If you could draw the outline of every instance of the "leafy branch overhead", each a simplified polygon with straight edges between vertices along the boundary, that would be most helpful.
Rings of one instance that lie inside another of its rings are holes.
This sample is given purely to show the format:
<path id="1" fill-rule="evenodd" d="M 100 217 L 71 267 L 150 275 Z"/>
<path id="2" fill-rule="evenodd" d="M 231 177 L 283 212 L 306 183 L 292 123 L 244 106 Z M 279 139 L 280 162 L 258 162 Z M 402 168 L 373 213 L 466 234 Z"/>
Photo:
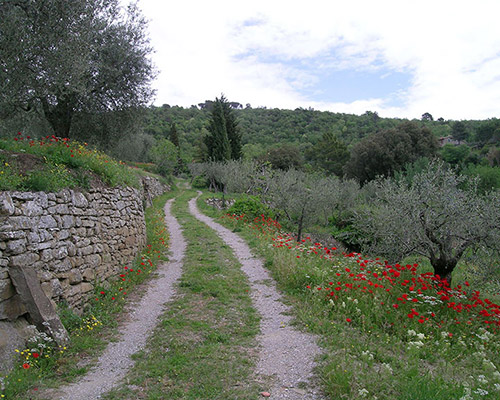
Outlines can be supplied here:
<path id="1" fill-rule="evenodd" d="M 15 113 L 21 110 L 39 113 L 50 125 L 56 135 L 60 137 L 69 137 L 76 113 L 87 112 L 100 113 L 144 106 L 149 102 L 153 94 L 150 84 L 155 74 L 151 61 L 148 57 L 152 52 L 146 32 L 147 23 L 135 5 L 130 5 L 124 14 L 120 9 L 118 0 L 75 0 L 70 2 L 63 0 L 48 0 L 44 1 L 9 1 L 0 3 L 0 46 L 2 53 L 0 68 L 0 79 L 2 86 L 0 93 L 0 104 L 5 113 Z"/>

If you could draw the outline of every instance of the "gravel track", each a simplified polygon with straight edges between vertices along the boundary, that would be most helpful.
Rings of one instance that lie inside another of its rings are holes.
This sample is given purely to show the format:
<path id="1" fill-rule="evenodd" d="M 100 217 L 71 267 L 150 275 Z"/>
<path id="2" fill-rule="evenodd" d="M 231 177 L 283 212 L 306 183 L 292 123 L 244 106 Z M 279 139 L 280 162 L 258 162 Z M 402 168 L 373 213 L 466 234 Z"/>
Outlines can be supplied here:
<path id="1" fill-rule="evenodd" d="M 173 198 L 165 204 L 165 221 L 170 237 L 170 249 L 171 253 L 169 262 L 161 264 L 157 269 L 158 277 L 149 282 L 147 291 L 138 305 L 134 303 L 128 311 L 129 321 L 119 329 L 122 335 L 118 341 L 109 344 L 104 352 L 99 358 L 97 365 L 77 383 L 68 385 L 59 389 L 57 393 L 52 395 L 51 399 L 72 400 L 85 400 L 100 399 L 101 395 L 116 386 L 134 364 L 130 356 L 144 348 L 148 338 L 157 324 L 158 318 L 164 310 L 165 303 L 169 301 L 175 293 L 174 284 L 181 275 L 183 259 L 186 247 L 181 228 L 177 221 L 171 214 L 170 210 Z"/>
<path id="2" fill-rule="evenodd" d="M 196 206 L 196 197 L 189 201 L 189 210 L 196 218 L 209 226 L 230 246 L 241 263 L 243 272 L 248 276 L 251 287 L 251 294 L 254 306 L 261 315 L 261 332 L 258 338 L 259 346 L 259 359 L 256 371 L 259 380 L 266 382 L 269 377 L 271 383 L 268 391 L 271 395 L 270 399 L 306 400 L 321 399 L 320 395 L 309 381 L 312 377 L 312 371 L 316 364 L 314 358 L 321 353 L 314 336 L 296 330 L 290 324 L 292 317 L 288 315 L 290 308 L 282 303 L 281 296 L 278 292 L 275 282 L 264 268 L 262 261 L 253 256 L 247 244 L 237 235 L 200 212 Z"/>

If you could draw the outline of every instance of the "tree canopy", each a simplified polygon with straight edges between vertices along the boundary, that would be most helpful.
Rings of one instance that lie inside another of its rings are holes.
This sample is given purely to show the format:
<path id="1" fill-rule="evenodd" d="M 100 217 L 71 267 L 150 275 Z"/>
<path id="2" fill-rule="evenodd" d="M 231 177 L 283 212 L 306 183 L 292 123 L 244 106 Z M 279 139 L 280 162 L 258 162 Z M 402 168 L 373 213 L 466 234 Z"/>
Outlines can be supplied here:
<path id="1" fill-rule="evenodd" d="M 241 133 L 239 132 L 238 123 L 234 114 L 231 106 L 223 94 L 220 99 L 216 98 L 215 102 L 211 103 L 211 113 L 208 128 L 209 134 L 204 137 L 204 142 L 207 148 L 207 159 L 213 161 L 222 161 L 231 159 L 236 160 L 241 158 L 241 151 L 242 147 L 241 142 Z"/>
<path id="2" fill-rule="evenodd" d="M 146 105 L 154 94 L 149 84 L 154 76 L 154 68 L 148 56 L 152 52 L 146 33 L 146 22 L 135 5 L 130 5 L 124 14 L 120 8 L 118 0 L 67 0 L 21 1 L 0 1 L 0 47 L 2 51 L 0 62 L 0 105 L 4 114 L 14 114 L 22 111 L 38 113 L 46 119 L 57 136 L 70 137 L 72 132 L 71 127 L 78 113 L 104 114 L 114 111 L 121 111 Z"/>
<path id="3" fill-rule="evenodd" d="M 478 193 L 476 183 L 472 178 L 457 174 L 441 161 L 431 163 L 426 169 L 415 175 L 411 183 L 403 180 L 386 179 L 375 183 L 375 196 L 367 207 L 363 208 L 358 214 L 356 225 L 369 239 L 366 250 L 389 257 L 398 261 L 408 255 L 418 254 L 428 258 L 436 273 L 450 282 L 452 273 L 458 262 L 467 250 L 476 249 L 482 246 L 498 250 L 500 241 L 500 217 L 498 210 L 500 199 L 498 191 L 483 196 Z"/>
<path id="4" fill-rule="evenodd" d="M 437 149 L 437 141 L 429 129 L 416 123 L 409 122 L 405 122 L 395 128 L 382 131 L 366 137 L 354 145 L 351 151 L 351 158 L 344 167 L 344 171 L 348 177 L 356 179 L 363 183 L 372 180 L 378 176 L 389 176 L 395 171 L 400 169 L 405 165 L 413 162 L 422 157 L 426 157 L 434 155 Z"/>

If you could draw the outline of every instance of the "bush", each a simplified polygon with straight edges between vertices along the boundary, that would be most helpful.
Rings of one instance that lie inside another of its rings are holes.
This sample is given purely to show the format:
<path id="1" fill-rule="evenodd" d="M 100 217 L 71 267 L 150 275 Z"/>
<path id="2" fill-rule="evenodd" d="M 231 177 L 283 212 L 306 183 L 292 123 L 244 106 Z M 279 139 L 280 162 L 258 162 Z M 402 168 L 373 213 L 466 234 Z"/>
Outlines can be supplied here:
<path id="1" fill-rule="evenodd" d="M 196 189 L 203 189 L 208 188 L 209 183 L 206 177 L 200 175 L 194 178 L 191 184 L 192 187 Z"/>
<path id="2" fill-rule="evenodd" d="M 246 196 L 239 199 L 228 209 L 228 213 L 238 215 L 238 216 L 243 215 L 245 216 L 247 220 L 252 220 L 256 218 L 259 218 L 263 215 L 269 218 L 275 219 L 275 215 L 274 211 L 264 204 L 258 196 Z"/>

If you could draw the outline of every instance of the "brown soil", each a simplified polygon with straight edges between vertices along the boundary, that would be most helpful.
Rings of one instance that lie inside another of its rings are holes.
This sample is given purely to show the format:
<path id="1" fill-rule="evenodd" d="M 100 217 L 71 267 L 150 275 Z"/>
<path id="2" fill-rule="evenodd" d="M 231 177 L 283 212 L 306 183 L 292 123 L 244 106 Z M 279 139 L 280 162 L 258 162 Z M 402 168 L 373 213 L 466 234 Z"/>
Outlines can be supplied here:
<path id="1" fill-rule="evenodd" d="M 16 167 L 19 171 L 21 175 L 26 176 L 30 171 L 42 169 L 45 164 L 45 162 L 42 157 L 36 155 L 23 153 L 11 152 L 0 150 L 1 153 L 6 162 Z"/>

